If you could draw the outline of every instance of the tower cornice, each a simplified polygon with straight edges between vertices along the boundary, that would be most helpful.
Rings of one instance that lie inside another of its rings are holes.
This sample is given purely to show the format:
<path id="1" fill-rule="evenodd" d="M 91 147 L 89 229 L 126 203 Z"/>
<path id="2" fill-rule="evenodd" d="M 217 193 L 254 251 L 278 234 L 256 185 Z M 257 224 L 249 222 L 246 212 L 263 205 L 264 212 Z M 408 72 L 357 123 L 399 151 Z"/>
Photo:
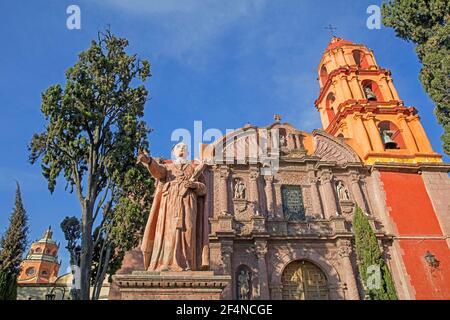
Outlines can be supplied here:
<path id="1" fill-rule="evenodd" d="M 391 71 L 387 69 L 383 68 L 379 68 L 374 70 L 372 69 L 360 69 L 356 67 L 340 67 L 340 68 L 333 70 L 328 76 L 327 80 L 323 86 L 320 90 L 318 98 L 315 101 L 316 108 L 322 101 L 325 97 L 331 86 L 335 77 L 339 75 L 347 76 L 351 76 L 352 74 L 356 76 L 361 75 L 361 76 L 380 75 L 391 76 Z"/>

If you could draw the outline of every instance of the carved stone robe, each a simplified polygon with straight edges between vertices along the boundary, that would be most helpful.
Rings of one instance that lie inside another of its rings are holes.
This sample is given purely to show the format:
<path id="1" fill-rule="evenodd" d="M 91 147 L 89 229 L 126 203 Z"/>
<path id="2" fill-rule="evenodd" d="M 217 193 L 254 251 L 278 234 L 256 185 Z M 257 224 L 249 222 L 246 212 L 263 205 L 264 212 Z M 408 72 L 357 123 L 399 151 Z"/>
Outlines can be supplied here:
<path id="1" fill-rule="evenodd" d="M 191 178 L 196 166 L 193 162 L 179 163 L 158 163 L 153 159 L 147 167 L 150 173 L 158 182 L 151 210 L 144 234 L 141 248 L 143 255 L 145 268 L 150 271 L 170 270 L 171 271 L 196 270 L 209 266 L 208 237 L 208 218 L 205 214 L 204 205 L 204 197 L 206 193 L 206 188 L 204 183 L 196 181 L 196 189 L 187 188 L 183 185 Z"/>

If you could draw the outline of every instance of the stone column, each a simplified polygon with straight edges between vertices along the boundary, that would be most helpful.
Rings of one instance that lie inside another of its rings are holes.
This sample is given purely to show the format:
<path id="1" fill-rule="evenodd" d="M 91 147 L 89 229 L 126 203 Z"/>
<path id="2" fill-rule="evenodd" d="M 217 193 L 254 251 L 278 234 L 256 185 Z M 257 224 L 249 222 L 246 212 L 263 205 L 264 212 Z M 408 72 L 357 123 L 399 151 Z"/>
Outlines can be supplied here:
<path id="1" fill-rule="evenodd" d="M 265 300 L 270 299 L 269 293 L 268 278 L 267 267 L 266 263 L 267 245 L 267 241 L 261 241 L 257 240 L 255 243 L 255 253 L 257 258 L 258 264 L 258 269 L 259 291 L 259 295 L 256 299 Z"/>
<path id="2" fill-rule="evenodd" d="M 344 96 L 344 92 L 338 88 L 337 80 L 332 81 L 333 91 L 335 95 L 336 101 L 343 101 L 347 100 L 347 97 Z M 340 88 L 340 85 L 339 86 Z"/>
<path id="3" fill-rule="evenodd" d="M 357 138 L 363 146 L 367 146 L 370 150 L 372 149 L 370 141 L 362 119 L 363 115 L 361 114 L 356 114 L 355 113 L 354 118 L 356 122 L 356 133 L 354 136 L 354 138 L 358 137 Z"/>
<path id="4" fill-rule="evenodd" d="M 294 135 L 289 133 L 287 135 L 287 145 L 288 149 L 291 149 L 289 150 L 295 149 L 295 146 Z"/>
<path id="5" fill-rule="evenodd" d="M 407 148 L 411 151 L 414 152 L 418 152 L 418 150 L 416 142 L 412 133 L 406 121 L 406 116 L 402 114 L 401 114 L 397 116 L 398 120 L 398 121 L 401 132 Z"/>
<path id="6" fill-rule="evenodd" d="M 321 206 L 320 197 L 317 184 L 318 180 L 317 178 L 313 176 L 314 177 L 310 177 L 311 191 L 311 197 L 313 210 L 314 214 L 318 214 L 321 218 L 325 218 Z"/>
<path id="7" fill-rule="evenodd" d="M 375 123 L 375 115 L 371 113 L 369 113 L 364 116 L 365 118 L 365 123 L 367 124 L 367 128 L 373 148 L 374 152 L 383 152 L 384 150 L 384 146 L 381 138 L 380 133 Z"/>
<path id="8" fill-rule="evenodd" d="M 339 245 L 338 249 L 342 264 L 342 268 L 341 269 L 343 273 L 343 277 L 347 287 L 347 291 L 345 296 L 346 300 L 359 300 L 359 294 L 357 284 L 353 267 L 350 256 L 351 256 L 352 248 L 351 241 L 347 240 L 339 241 Z"/>
<path id="9" fill-rule="evenodd" d="M 391 93 L 394 100 L 398 100 L 399 101 L 401 100 L 395 87 L 393 83 L 393 80 L 389 77 L 390 78 L 386 78 L 386 82 L 388 87 L 389 87 Z"/>
<path id="10" fill-rule="evenodd" d="M 345 138 L 347 138 L 352 137 L 349 134 L 347 122 L 344 120 L 339 123 L 339 127 L 342 132 L 342 134 L 343 134 Z"/>
<path id="11" fill-rule="evenodd" d="M 352 89 L 353 95 L 357 100 L 364 100 L 366 99 L 361 87 L 358 81 L 356 76 L 351 76 L 350 81 L 350 85 Z"/>
<path id="12" fill-rule="evenodd" d="M 324 216 L 327 220 L 328 219 L 336 215 L 337 210 L 334 187 L 332 183 L 332 176 L 330 171 L 326 170 L 321 172 L 320 180 L 322 187 L 323 192 Z"/>
<path id="13" fill-rule="evenodd" d="M 280 284 L 271 284 L 270 289 L 270 299 L 273 300 L 282 300 L 282 290 L 283 286 Z"/>
<path id="14" fill-rule="evenodd" d="M 273 183 L 274 177 L 271 175 L 266 175 L 264 176 L 265 182 L 265 192 L 267 207 L 266 216 L 272 219 L 275 215 L 274 208 L 275 210 L 274 201 L 274 192 Z"/>
<path id="15" fill-rule="evenodd" d="M 377 64 L 372 50 L 371 49 L 369 54 L 365 54 L 364 57 L 368 60 L 366 60 L 368 64 L 370 67 L 374 67 L 377 68 Z"/>
<path id="16" fill-rule="evenodd" d="M 417 143 L 418 148 L 420 152 L 428 153 L 432 153 L 433 151 L 432 147 L 426 134 L 420 122 L 419 116 L 418 115 L 414 115 L 406 118 L 407 124 L 410 127 L 412 132 L 416 135 L 417 139 L 415 139 Z"/>
<path id="17" fill-rule="evenodd" d="M 335 57 L 339 64 L 339 67 L 343 67 L 348 64 L 347 63 L 345 59 L 344 53 L 342 48 L 339 48 L 337 51 L 337 55 L 336 53 Z"/>
<path id="18" fill-rule="evenodd" d="M 295 139 L 296 149 L 301 149 L 302 145 L 300 136 L 299 134 L 295 134 L 294 137 Z"/>
<path id="19" fill-rule="evenodd" d="M 352 99 L 353 97 L 352 93 L 349 86 L 347 79 L 345 76 L 342 76 L 340 79 L 341 86 L 342 90 L 347 98 L 348 99 Z"/>
<path id="20" fill-rule="evenodd" d="M 360 175 L 356 172 L 352 172 L 350 173 L 351 187 L 352 193 L 355 201 L 362 210 L 367 213 L 368 211 L 365 204 L 364 199 L 363 193 L 362 193 L 360 185 Z"/>
<path id="21" fill-rule="evenodd" d="M 261 210 L 260 206 L 258 184 L 259 173 L 259 169 L 256 167 L 252 167 L 251 166 L 249 175 L 250 185 L 250 189 L 249 200 L 252 204 L 254 207 L 254 214 L 258 214 L 259 215 L 261 214 Z"/>
<path id="22" fill-rule="evenodd" d="M 224 299 L 228 300 L 232 300 L 233 298 L 233 292 L 235 285 L 235 280 L 233 276 L 232 264 L 233 244 L 232 242 L 221 242 L 221 248 L 220 246 L 222 261 L 222 266 L 223 274 L 226 275 L 230 275 L 233 279 L 231 283 L 224 289 L 223 294 Z"/>
<path id="23" fill-rule="evenodd" d="M 220 181 L 219 188 L 220 206 L 220 213 L 223 215 L 227 215 L 229 214 L 228 207 L 228 197 L 229 191 L 228 184 L 229 170 L 227 166 L 221 166 L 219 170 L 220 170 Z"/>
<path id="24" fill-rule="evenodd" d="M 386 76 L 382 76 L 379 83 L 379 87 L 382 95 L 384 99 L 384 101 L 387 101 L 394 100 L 394 97 L 390 89 L 387 81 Z"/>

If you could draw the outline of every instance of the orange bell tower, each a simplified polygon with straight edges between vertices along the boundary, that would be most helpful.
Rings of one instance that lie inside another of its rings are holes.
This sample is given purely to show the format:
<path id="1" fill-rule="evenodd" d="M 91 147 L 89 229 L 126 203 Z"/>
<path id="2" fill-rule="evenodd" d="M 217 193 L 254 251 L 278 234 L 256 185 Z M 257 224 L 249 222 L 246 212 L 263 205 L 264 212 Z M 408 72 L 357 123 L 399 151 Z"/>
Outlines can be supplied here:
<path id="1" fill-rule="evenodd" d="M 50 226 L 45 232 L 43 238 L 32 243 L 30 250 L 26 258 L 21 265 L 21 269 L 22 269 L 17 281 L 20 284 L 35 284 L 52 283 L 57 279 L 60 266 L 58 259 L 58 252 L 59 246 L 52 238 L 52 231 Z"/>
<path id="2" fill-rule="evenodd" d="M 353 43 L 334 36 L 325 51 L 319 64 L 318 70 L 320 86 L 320 94 L 315 104 L 320 114 L 323 127 L 330 134 L 344 138 L 347 143 L 352 146 L 366 164 L 373 164 L 377 162 L 419 163 L 426 162 L 431 163 L 441 162 L 441 156 L 433 151 L 427 136 L 421 124 L 417 110 L 413 107 L 406 107 L 397 92 L 389 70 L 379 67 L 372 51 L 363 45 Z"/>

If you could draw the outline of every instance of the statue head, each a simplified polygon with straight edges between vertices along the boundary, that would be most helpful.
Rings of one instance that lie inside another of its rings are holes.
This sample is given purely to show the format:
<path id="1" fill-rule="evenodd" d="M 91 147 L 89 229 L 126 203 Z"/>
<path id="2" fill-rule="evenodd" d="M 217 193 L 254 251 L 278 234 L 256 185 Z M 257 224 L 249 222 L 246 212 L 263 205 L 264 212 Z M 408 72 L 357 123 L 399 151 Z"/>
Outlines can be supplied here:
<path id="1" fill-rule="evenodd" d="M 172 152 L 175 157 L 176 160 L 182 159 L 184 160 L 187 158 L 188 154 L 188 148 L 186 144 L 182 142 L 179 142 L 181 143 L 177 143 L 172 149 Z"/>

